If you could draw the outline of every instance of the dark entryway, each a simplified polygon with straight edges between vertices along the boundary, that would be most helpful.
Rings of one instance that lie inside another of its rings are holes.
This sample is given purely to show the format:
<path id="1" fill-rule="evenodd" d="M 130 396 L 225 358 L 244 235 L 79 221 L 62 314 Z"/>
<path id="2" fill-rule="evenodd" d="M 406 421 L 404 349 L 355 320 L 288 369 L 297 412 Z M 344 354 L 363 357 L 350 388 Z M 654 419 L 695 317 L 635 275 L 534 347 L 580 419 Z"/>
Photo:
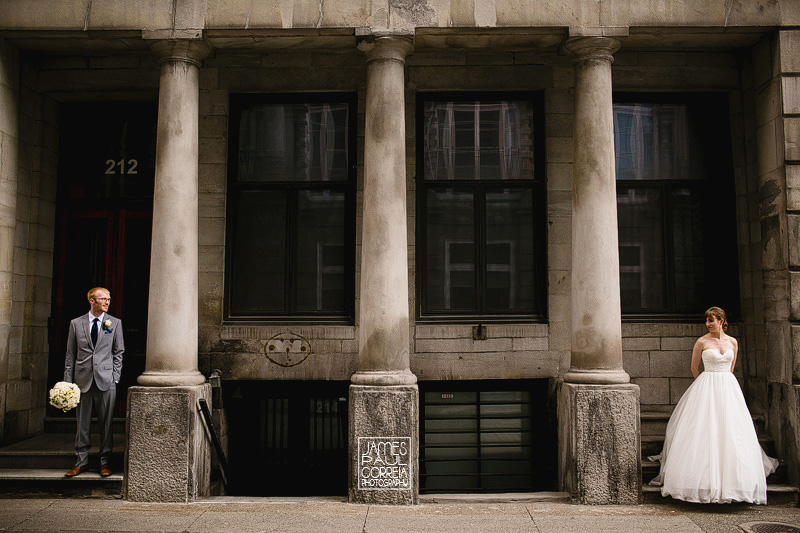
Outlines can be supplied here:
<path id="1" fill-rule="evenodd" d="M 157 108 L 154 102 L 110 102 L 98 103 L 64 104 L 61 109 L 57 207 L 55 241 L 53 299 L 50 323 L 50 356 L 48 374 L 48 387 L 63 379 L 64 357 L 70 320 L 88 312 L 87 290 L 98 285 L 111 290 L 112 300 L 109 313 L 122 319 L 126 348 L 114 416 L 125 417 L 127 389 L 144 370 L 150 261 Z M 48 406 L 48 416 L 64 416 L 60 411 Z"/>
<path id="2" fill-rule="evenodd" d="M 554 404 L 548 379 L 531 380 L 420 382 L 421 419 L 420 424 L 420 493 L 522 492 L 555 490 L 557 470 L 557 429 Z"/>
<path id="3" fill-rule="evenodd" d="M 229 449 L 229 493 L 233 495 L 262 496 L 285 495 L 302 496 L 345 495 L 347 491 L 347 475 L 348 427 L 347 400 L 349 381 L 230 381 L 223 384 L 224 403 L 228 421 Z"/>

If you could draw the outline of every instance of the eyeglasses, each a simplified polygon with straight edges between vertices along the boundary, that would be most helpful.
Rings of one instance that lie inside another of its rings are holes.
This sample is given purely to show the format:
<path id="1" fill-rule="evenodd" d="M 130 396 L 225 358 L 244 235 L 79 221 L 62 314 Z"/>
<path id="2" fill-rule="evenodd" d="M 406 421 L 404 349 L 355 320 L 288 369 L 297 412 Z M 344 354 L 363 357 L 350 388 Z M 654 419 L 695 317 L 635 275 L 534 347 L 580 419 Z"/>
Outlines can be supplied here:
<path id="1" fill-rule="evenodd" d="M 92 298 L 96 301 L 105 302 L 109 302 L 112 300 L 109 298 Z"/>

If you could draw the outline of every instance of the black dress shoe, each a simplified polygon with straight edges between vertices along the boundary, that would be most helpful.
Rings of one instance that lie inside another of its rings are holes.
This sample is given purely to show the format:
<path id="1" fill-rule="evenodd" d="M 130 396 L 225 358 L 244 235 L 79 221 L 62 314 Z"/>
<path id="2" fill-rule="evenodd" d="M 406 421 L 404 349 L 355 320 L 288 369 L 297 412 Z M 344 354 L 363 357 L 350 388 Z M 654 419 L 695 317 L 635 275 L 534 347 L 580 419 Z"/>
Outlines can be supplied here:
<path id="1" fill-rule="evenodd" d="M 73 477 L 78 475 L 84 472 L 89 470 L 89 466 L 88 465 L 84 465 L 82 466 L 77 466 L 73 468 L 65 474 L 65 477 Z"/>

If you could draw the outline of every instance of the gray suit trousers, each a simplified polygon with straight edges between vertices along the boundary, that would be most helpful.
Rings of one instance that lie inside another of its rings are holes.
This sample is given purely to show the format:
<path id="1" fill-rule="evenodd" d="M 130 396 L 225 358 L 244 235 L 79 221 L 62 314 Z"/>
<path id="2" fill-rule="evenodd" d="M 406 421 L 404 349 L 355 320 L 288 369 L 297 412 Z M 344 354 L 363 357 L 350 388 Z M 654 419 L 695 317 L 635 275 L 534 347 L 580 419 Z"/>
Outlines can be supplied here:
<path id="1" fill-rule="evenodd" d="M 101 439 L 100 448 L 100 465 L 110 464 L 113 445 L 113 433 L 112 429 L 113 411 L 116 398 L 116 386 L 113 382 L 107 391 L 101 391 L 93 381 L 87 392 L 82 393 L 80 401 L 77 407 L 77 422 L 78 426 L 76 434 L 75 449 L 77 460 L 76 466 L 83 466 L 88 464 L 89 451 L 91 447 L 90 434 L 92 411 L 93 405 L 97 415 Z"/>

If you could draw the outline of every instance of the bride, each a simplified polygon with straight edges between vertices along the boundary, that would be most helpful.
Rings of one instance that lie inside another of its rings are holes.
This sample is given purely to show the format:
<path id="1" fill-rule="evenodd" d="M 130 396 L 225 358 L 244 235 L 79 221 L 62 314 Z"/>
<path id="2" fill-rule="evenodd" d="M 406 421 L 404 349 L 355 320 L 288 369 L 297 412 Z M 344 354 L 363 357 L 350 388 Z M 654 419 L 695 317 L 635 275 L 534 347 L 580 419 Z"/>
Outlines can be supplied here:
<path id="1" fill-rule="evenodd" d="M 705 312 L 706 326 L 709 332 L 696 341 L 692 354 L 691 370 L 695 378 L 676 406 L 667 426 L 664 445 L 661 455 L 650 459 L 661 460 L 661 472 L 650 484 L 662 485 L 661 494 L 687 501 L 702 503 L 727 503 L 734 501 L 766 504 L 766 477 L 776 469 L 779 461 L 768 457 L 759 444 L 751 416 L 746 405 L 741 389 L 733 373 L 738 351 L 738 341 L 726 334 L 727 324 L 725 312 L 720 307 L 712 307 Z M 705 370 L 699 372 L 701 359 Z"/>

